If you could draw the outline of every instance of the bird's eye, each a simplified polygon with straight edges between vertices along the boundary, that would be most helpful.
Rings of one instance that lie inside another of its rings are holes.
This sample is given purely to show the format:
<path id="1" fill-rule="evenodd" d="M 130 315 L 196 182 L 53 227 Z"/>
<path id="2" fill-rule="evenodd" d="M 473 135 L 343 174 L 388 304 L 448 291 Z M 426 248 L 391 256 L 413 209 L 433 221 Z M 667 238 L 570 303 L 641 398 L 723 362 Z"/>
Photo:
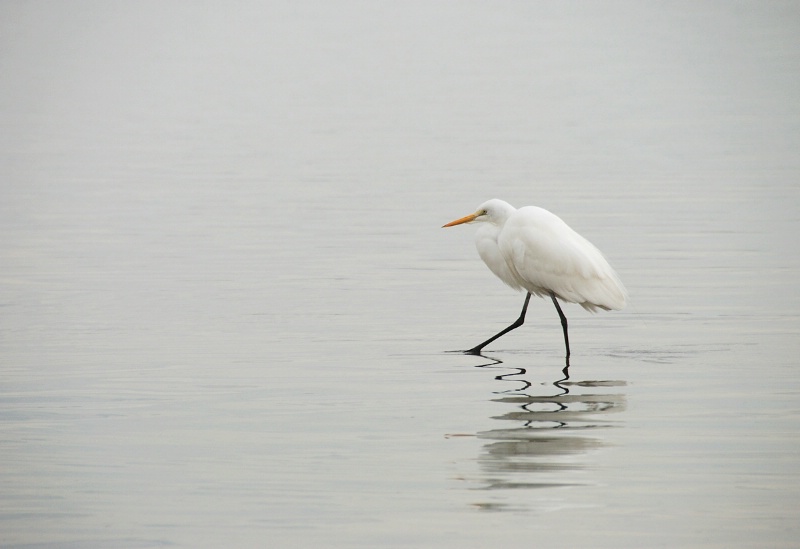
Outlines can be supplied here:
<path id="1" fill-rule="evenodd" d="M 488 211 L 486 210 L 482 210 L 480 215 L 487 215 L 488 213 Z"/>

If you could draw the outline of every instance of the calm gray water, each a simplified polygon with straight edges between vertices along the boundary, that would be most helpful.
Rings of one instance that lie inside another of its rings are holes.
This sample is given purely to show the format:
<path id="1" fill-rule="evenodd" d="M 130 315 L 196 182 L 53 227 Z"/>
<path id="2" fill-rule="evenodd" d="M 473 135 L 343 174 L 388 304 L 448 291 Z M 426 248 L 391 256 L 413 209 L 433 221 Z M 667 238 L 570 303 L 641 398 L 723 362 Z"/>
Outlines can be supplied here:
<path id="1" fill-rule="evenodd" d="M 800 533 L 800 253 L 800 10 L 796 2 L 528 3 L 309 1 L 297 2 L 4 2 L 0 8 L 0 546 L 20 548 L 270 547 L 700 547 L 795 547 Z M 494 278 L 473 250 L 473 227 L 439 228 L 492 196 L 552 209 L 605 252 L 632 293 L 628 310 L 594 315 L 568 304 L 573 358 L 565 378 L 560 324 L 550 302 L 533 300 L 526 325 L 488 347 L 484 358 L 448 352 L 477 344 L 516 318 L 523 299 Z"/>

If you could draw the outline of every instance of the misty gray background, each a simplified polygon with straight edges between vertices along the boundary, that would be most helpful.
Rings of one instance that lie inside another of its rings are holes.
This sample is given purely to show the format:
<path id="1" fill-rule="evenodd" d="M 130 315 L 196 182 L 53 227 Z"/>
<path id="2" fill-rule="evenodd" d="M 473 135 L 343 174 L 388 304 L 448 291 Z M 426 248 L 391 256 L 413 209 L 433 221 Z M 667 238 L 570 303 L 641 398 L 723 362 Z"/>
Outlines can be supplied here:
<path id="1" fill-rule="evenodd" d="M 6 547 L 532 547 L 794 547 L 800 531 L 799 237 L 800 233 L 800 10 L 796 2 L 308 2 L 2 2 L 0 8 L 0 544 Z M 523 300 L 482 266 L 472 243 L 474 227 L 439 228 L 492 197 L 551 209 L 605 252 L 631 293 L 626 311 L 593 315 L 567 305 L 573 356 L 568 380 L 563 377 L 563 337 L 551 302 L 533 300 L 526 325 L 486 348 L 487 359 L 446 352 L 471 347 L 516 319 Z"/>

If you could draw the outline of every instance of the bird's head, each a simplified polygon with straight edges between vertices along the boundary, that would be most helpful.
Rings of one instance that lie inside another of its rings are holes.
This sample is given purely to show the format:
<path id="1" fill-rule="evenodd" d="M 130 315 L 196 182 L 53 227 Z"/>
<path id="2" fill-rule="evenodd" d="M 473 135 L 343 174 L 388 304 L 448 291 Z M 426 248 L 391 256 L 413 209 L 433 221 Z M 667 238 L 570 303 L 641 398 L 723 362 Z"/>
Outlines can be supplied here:
<path id="1" fill-rule="evenodd" d="M 475 212 L 445 224 L 442 228 L 450 227 L 462 224 L 476 222 L 490 222 L 501 225 L 514 209 L 510 204 L 498 199 L 492 199 L 480 205 Z"/>

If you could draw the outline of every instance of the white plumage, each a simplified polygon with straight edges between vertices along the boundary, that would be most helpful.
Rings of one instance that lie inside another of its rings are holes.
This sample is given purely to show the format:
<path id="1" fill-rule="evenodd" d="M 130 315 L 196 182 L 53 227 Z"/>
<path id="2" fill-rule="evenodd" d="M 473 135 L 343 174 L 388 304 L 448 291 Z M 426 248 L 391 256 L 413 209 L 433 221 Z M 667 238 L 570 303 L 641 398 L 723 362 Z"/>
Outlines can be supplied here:
<path id="1" fill-rule="evenodd" d="M 480 205 L 474 213 L 449 223 L 445 227 L 466 223 L 480 223 L 476 236 L 476 246 L 481 258 L 495 275 L 512 288 L 542 297 L 551 297 L 561 318 L 569 358 L 569 347 L 566 320 L 556 299 L 581 305 L 586 310 L 621 310 L 627 303 L 627 293 L 618 276 L 600 251 L 557 216 L 542 208 L 530 206 L 517 209 L 500 199 L 492 199 Z M 526 296 L 525 306 L 517 323 L 468 352 L 477 353 L 488 343 L 522 324 L 530 296 Z"/>

